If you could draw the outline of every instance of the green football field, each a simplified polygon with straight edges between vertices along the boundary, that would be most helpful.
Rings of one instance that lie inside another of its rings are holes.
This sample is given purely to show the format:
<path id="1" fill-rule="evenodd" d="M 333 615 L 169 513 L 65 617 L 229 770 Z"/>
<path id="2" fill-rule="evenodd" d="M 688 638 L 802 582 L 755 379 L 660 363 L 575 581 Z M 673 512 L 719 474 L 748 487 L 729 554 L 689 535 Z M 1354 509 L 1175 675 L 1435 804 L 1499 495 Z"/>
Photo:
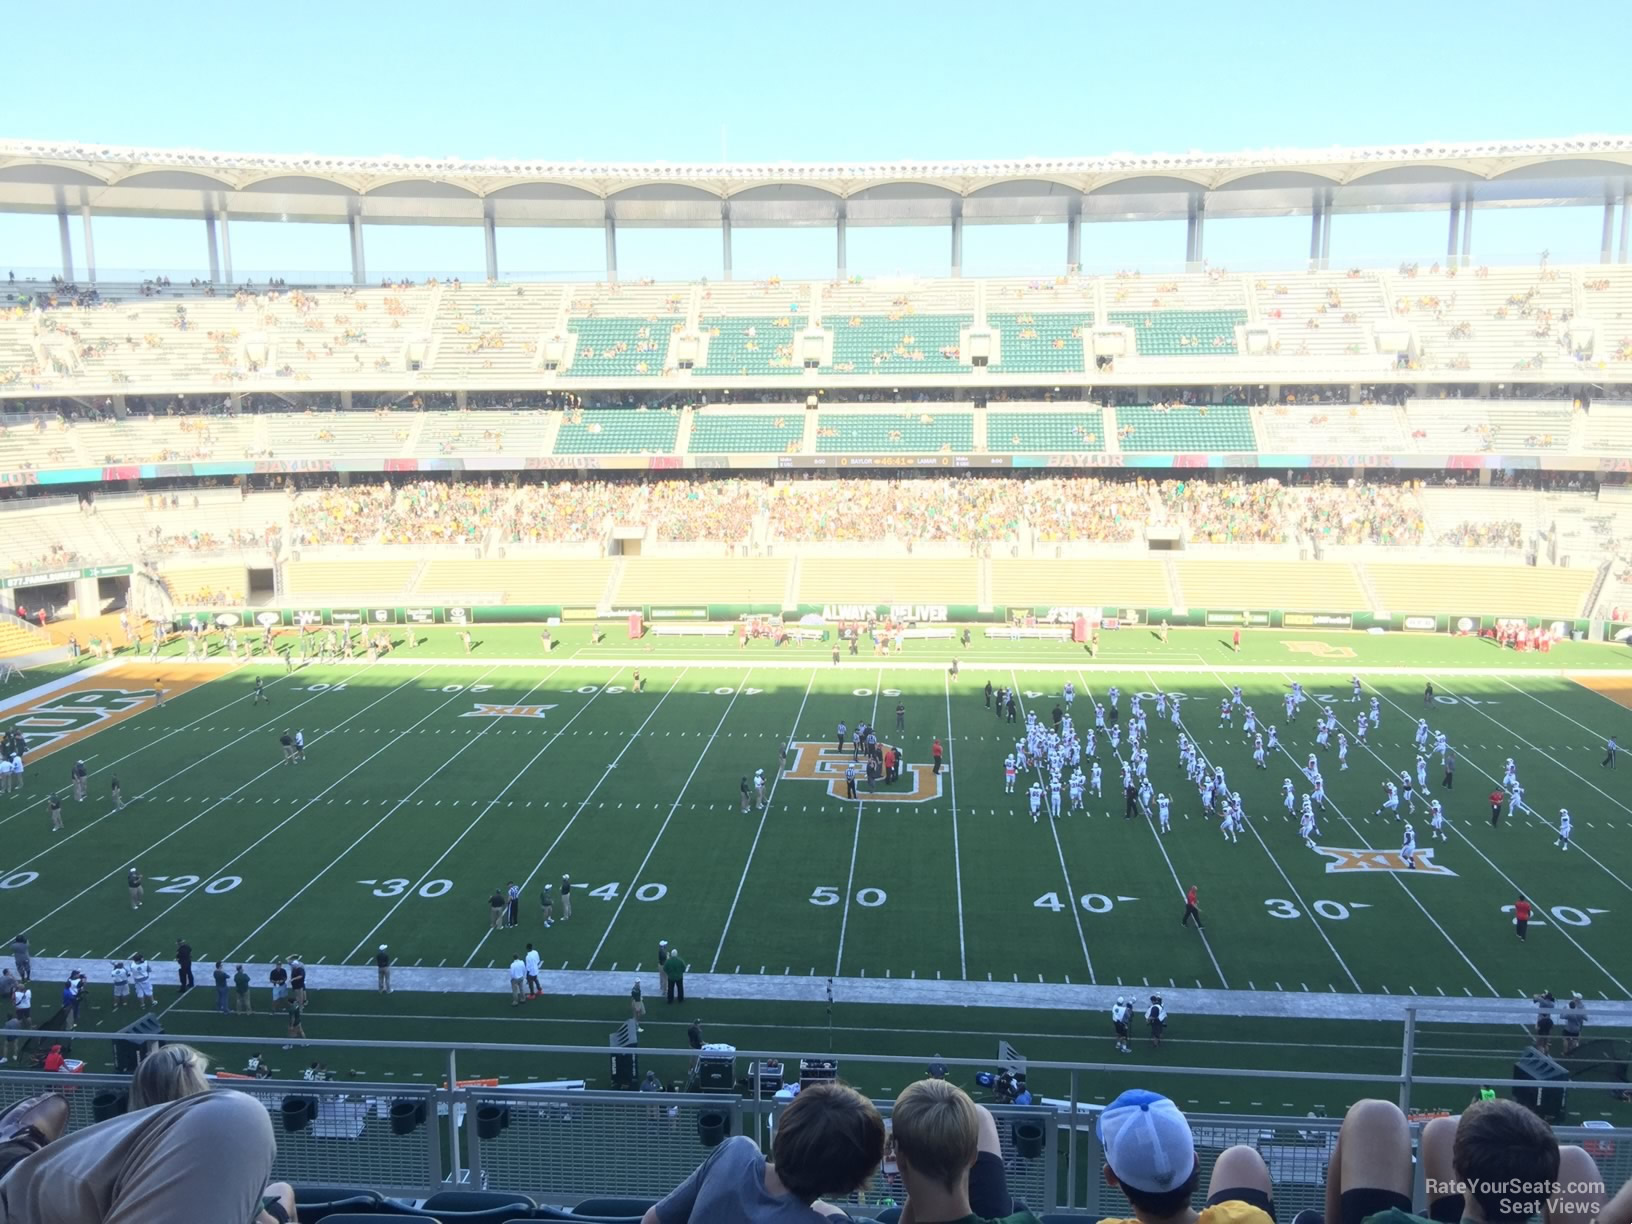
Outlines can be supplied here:
<path id="1" fill-rule="evenodd" d="M 1623 648 L 1567 644 L 1538 657 L 1441 637 L 1250 633 L 1239 656 L 1213 631 L 1109 634 L 1099 659 L 1059 643 L 973 643 L 950 676 L 951 644 L 915 642 L 885 658 L 695 639 L 626 641 L 619 627 L 597 646 L 571 628 L 546 660 L 533 630 L 482 627 L 468 659 L 448 632 L 379 664 L 254 664 L 188 687 L 201 669 L 169 658 L 78 681 L 0 713 L 34 742 L 24 793 L 0 800 L 0 928 L 28 931 L 37 956 L 70 958 L 105 983 L 107 960 L 141 951 L 161 963 L 161 1006 L 176 1007 L 169 957 L 185 936 L 201 965 L 303 956 L 318 992 L 334 966 L 370 966 L 383 942 L 402 968 L 442 972 L 407 994 L 347 993 L 307 1018 L 311 1036 L 602 1042 L 636 976 L 661 1012 L 655 953 L 665 938 L 701 973 L 761 979 L 699 1000 L 740 1044 L 826 1045 L 825 1014 L 808 981 L 835 978 L 837 1049 L 989 1054 L 993 1036 L 1032 1034 L 1032 1058 L 1103 1058 L 1104 1019 L 1080 1014 L 1056 988 L 1091 986 L 1204 992 L 1170 997 L 1183 1060 L 1198 1066 L 1290 1065 L 1397 1071 L 1399 1022 L 1359 1023 L 1341 995 L 1519 1000 L 1545 988 L 1595 1001 L 1632 999 L 1632 945 L 1624 920 L 1632 897 L 1632 776 L 1601 768 L 1606 735 L 1627 740 L 1632 659 Z M 1071 682 L 1079 734 L 1115 685 L 1124 723 L 1134 693 L 1150 714 L 1150 782 L 1174 798 L 1172 832 L 1161 835 L 1145 812 L 1125 820 L 1117 755 L 1100 735 L 1105 794 L 1054 819 L 1027 810 L 1028 772 L 1005 794 L 1002 762 L 1022 730 L 986 707 L 988 680 L 1046 721 Z M 1419 797 L 1417 871 L 1402 868 L 1400 821 L 1378 812 L 1384 779 L 1415 768 L 1417 718 L 1445 733 L 1460 762 L 1450 791 L 1429 752 L 1427 794 L 1446 803 L 1446 839 L 1434 841 Z M 1329 801 L 1312 851 L 1280 804 L 1283 777 L 1298 784 L 1323 702 L 1351 737 L 1347 771 L 1321 756 Z M 604 971 L 518 1034 L 502 969 L 530 941 L 550 971 Z M 910 767 L 902 782 L 846 800 L 838 722 L 874 724 Z M 1243 796 L 1248 830 L 1227 842 L 1177 764 L 1181 731 Z M 1241 726 L 1219 727 L 1219 704 L 1235 684 L 1283 744 L 1256 770 Z M 1219 1002 L 1221 990 L 1329 996 L 1293 1009 L 1304 1021 L 1255 1022 Z M 1512 755 L 1528 806 L 1492 827 L 1487 797 Z M 490 930 L 488 896 L 513 880 L 523 888 L 520 928 Z M 543 928 L 537 895 L 572 878 L 573 917 Z M 239 1032 L 192 994 L 165 1021 Z M 1537 907 L 1528 942 L 1516 941 L 1506 908 L 1523 892 Z M 283 764 L 277 736 L 287 727 L 305 731 L 306 763 Z M 739 781 L 763 768 L 768 801 L 742 811 Z M 1197 886 L 1205 929 L 1181 926 L 1182 891 Z M 66 796 L 74 756 L 92 771 L 87 802 Z M 1381 718 L 1365 747 L 1354 742 L 1354 724 L 1375 696 Z M 133 863 L 147 876 L 145 905 L 131 909 L 124 877 Z M 50 787 L 63 789 L 66 829 L 52 832 L 44 800 Z M 1288 723 L 1282 699 L 1296 680 L 1310 697 Z M 1443 1036 L 1447 1066 L 1484 1048 Z M 1183 725 L 1154 717 L 1155 693 L 1177 702 Z M 1556 846 L 1559 808 L 1575 817 L 1571 849 Z M 1326 1101 L 1274 1089 L 1265 1107 Z M 1218 1015 L 1185 1019 L 1179 997 Z M 112 776 L 119 777 L 127 807 L 111 810 Z M 1561 668 L 1626 673 L 1569 679 Z M 93 1025 L 120 1021 L 94 1001 Z M 78 738 L 37 746 L 65 726 Z"/>

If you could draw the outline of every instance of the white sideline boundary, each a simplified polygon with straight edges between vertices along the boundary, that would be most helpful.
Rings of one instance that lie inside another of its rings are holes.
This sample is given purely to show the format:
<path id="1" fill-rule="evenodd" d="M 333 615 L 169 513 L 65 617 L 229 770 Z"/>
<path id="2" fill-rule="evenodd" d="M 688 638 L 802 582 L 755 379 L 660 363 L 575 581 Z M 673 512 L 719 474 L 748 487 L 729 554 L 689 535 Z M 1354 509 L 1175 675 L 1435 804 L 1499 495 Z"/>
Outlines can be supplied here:
<path id="1" fill-rule="evenodd" d="M 1277 663 L 1212 665 L 1193 662 L 1153 663 L 1099 659 L 1087 662 L 1065 657 L 1048 662 L 985 661 L 978 657 L 959 660 L 963 672 L 1074 673 L 1079 670 L 1117 674 L 1133 673 L 1192 674 L 1201 669 L 1226 674 L 1279 676 L 1292 669 L 1301 674 L 1360 676 L 1547 678 L 1632 678 L 1632 666 L 1616 668 L 1540 668 L 1475 666 L 1335 665 L 1306 664 L 1296 659 Z M 668 657 L 654 653 L 635 657 L 619 656 L 483 659 L 478 662 L 462 657 L 387 657 L 376 660 L 336 660 L 320 664 L 324 668 L 352 669 L 397 667 L 462 668 L 606 668 L 609 672 L 632 668 L 688 668 L 696 670 L 739 670 L 750 665 L 754 671 L 818 671 L 860 675 L 879 666 L 858 661 L 834 666 L 816 657 L 745 661 L 740 655 L 711 659 Z M 909 661 L 893 655 L 884 666 L 889 671 L 945 671 L 949 659 Z M 258 658 L 239 662 L 238 668 L 283 668 L 282 660 Z M 0 712 L 41 692 L 53 691 L 61 684 L 55 681 L 0 705 Z M 180 670 L 189 666 L 220 665 L 215 659 L 169 661 Z M 117 661 L 73 674 L 78 679 L 120 665 Z"/>
<path id="2" fill-rule="evenodd" d="M 1417 1006 L 1419 1020 L 1453 1023 L 1512 1023 L 1532 1019 L 1536 1009 L 1528 998 L 1460 998 L 1305 991 L 1226 990 L 1161 987 L 1164 1001 L 1175 1016 L 1198 1015 L 1404 1022 L 1406 1007 Z M 1116 996 L 1130 994 L 1129 986 L 1023 982 L 845 977 L 832 979 L 834 1003 L 932 1006 L 939 1009 L 976 1007 L 1070 1011 L 1105 1018 Z M 826 1007 L 827 976 L 687 973 L 688 1000 L 795 1003 Z M 508 967 L 472 969 L 394 966 L 392 973 L 393 992 L 491 995 L 496 1014 L 511 1015 Z M 540 1010 L 549 1013 L 549 996 L 606 997 L 626 1009 L 631 973 L 620 971 L 562 970 L 540 972 L 545 994 Z M 339 990 L 377 993 L 376 967 L 371 965 L 308 965 L 308 986 L 315 1004 L 307 1014 L 318 1018 L 327 1010 L 325 993 Z M 34 957 L 33 977 L 40 982 L 65 981 L 70 968 L 97 968 L 97 960 Z M 1632 1002 L 1600 1001 L 1590 1004 L 1591 1022 L 1598 1027 L 1632 1025 Z M 266 1006 L 270 964 L 246 963 L 255 1004 Z M 175 990 L 174 963 L 154 960 L 154 990 L 162 999 Z M 656 991 L 656 967 L 639 975 Z M 194 987 L 200 1000 L 212 998 L 210 985 Z M 1097 1018 L 1083 1030 L 1097 1035 Z M 194 964 L 208 964 L 211 958 L 201 955 Z"/>

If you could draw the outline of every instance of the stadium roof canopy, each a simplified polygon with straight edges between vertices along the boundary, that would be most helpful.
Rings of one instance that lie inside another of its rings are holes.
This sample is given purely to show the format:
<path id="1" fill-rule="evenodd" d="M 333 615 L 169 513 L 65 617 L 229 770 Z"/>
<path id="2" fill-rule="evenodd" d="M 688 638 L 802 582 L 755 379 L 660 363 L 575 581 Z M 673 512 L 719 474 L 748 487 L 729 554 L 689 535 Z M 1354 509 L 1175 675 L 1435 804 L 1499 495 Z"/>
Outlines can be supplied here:
<path id="1" fill-rule="evenodd" d="M 1081 223 L 1185 218 L 1187 265 L 1201 265 L 1206 219 L 1310 215 L 1310 258 L 1325 264 L 1333 214 L 1445 209 L 1450 213 L 1447 254 L 1468 257 L 1475 208 L 1604 205 L 1603 261 L 1609 262 L 1614 207 L 1622 204 L 1622 259 L 1626 249 L 1625 201 L 1632 176 L 1632 136 L 1598 135 L 1539 141 L 987 161 L 830 164 L 606 164 L 253 154 L 0 141 L 0 211 L 57 214 L 65 279 L 74 280 L 68 216 L 80 214 L 91 281 L 96 281 L 92 215 L 203 219 L 212 281 L 233 281 L 228 220 L 342 223 L 350 228 L 353 282 L 365 282 L 364 226 L 378 224 L 481 226 L 485 233 L 487 278 L 498 279 L 498 227 L 600 227 L 605 230 L 607 279 L 617 279 L 617 230 L 622 227 L 721 229 L 726 280 L 730 278 L 733 227 L 831 226 L 837 230 L 837 273 L 846 274 L 845 233 L 849 226 L 950 226 L 952 275 L 961 275 L 963 225 L 1066 223 L 1065 268 L 1079 267 Z"/>
<path id="2" fill-rule="evenodd" d="M 68 143 L 0 141 L 0 211 L 57 212 L 89 206 L 96 215 L 205 217 L 222 211 L 246 219 L 342 222 L 359 215 L 367 223 L 478 224 L 488 217 L 502 225 L 601 226 L 609 215 L 621 226 L 718 226 L 727 203 L 733 226 L 831 225 L 843 214 L 851 225 L 946 225 L 958 214 L 967 223 L 1132 219 L 1185 217 L 1200 196 L 1210 217 L 1308 214 L 1321 202 L 1335 212 L 1439 209 L 1471 197 L 1479 207 L 1599 204 L 1619 197 L 1632 177 L 1632 136 L 1586 136 L 1541 141 L 983 161 L 796 164 L 603 164 L 389 157 L 357 158 L 124 148 Z"/>

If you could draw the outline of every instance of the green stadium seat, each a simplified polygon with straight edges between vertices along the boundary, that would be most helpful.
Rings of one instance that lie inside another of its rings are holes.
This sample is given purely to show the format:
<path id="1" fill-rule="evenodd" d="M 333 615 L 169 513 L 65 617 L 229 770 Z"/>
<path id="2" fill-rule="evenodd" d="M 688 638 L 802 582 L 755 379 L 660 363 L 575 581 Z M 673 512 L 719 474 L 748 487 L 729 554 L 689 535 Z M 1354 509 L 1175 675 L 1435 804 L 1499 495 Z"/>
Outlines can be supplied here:
<path id="1" fill-rule="evenodd" d="M 801 410 L 791 408 L 786 412 L 778 415 L 699 412 L 693 419 L 688 451 L 694 454 L 741 453 L 786 453 L 791 448 L 797 450 L 802 442 L 805 426 Z"/>
<path id="2" fill-rule="evenodd" d="M 554 454 L 668 454 L 675 451 L 680 415 L 670 411 L 631 409 L 583 409 L 570 414 L 562 420 L 554 448 Z"/>
<path id="3" fill-rule="evenodd" d="M 1109 311 L 1109 323 L 1128 326 L 1135 334 L 1138 354 L 1142 356 L 1212 356 L 1237 353 L 1235 327 L 1246 323 L 1246 312 L 1239 310 L 1173 310 L 1154 309 L 1142 311 Z"/>
<path id="4" fill-rule="evenodd" d="M 1115 410 L 1121 449 L 1127 451 L 1253 452 L 1258 449 L 1249 408 L 1241 405 L 1123 405 Z"/>
<path id="5" fill-rule="evenodd" d="M 1000 334 L 1000 359 L 992 365 L 993 370 L 1003 373 L 1083 373 L 1086 357 L 1082 341 L 1086 330 L 1093 326 L 1093 313 L 1024 312 L 987 315 L 987 323 Z"/>
<path id="6" fill-rule="evenodd" d="M 835 372 L 863 374 L 939 375 L 968 373 L 970 367 L 960 359 L 962 330 L 972 324 L 972 316 L 915 314 L 869 315 L 830 316 L 823 323 L 834 335 L 832 368 Z"/>
<path id="7" fill-rule="evenodd" d="M 682 316 L 663 315 L 647 317 L 577 317 L 569 320 L 568 330 L 576 338 L 575 355 L 569 371 L 571 377 L 604 377 L 635 378 L 661 375 L 671 336 L 684 321 Z"/>
<path id="8" fill-rule="evenodd" d="M 908 453 L 967 452 L 973 449 L 973 418 L 970 412 L 947 411 L 940 405 L 911 405 L 896 411 L 863 413 L 826 411 L 821 413 L 818 422 L 817 451 L 823 453 Z"/>
<path id="9" fill-rule="evenodd" d="M 798 374 L 802 367 L 795 359 L 793 349 L 794 339 L 809 318 L 791 315 L 776 316 L 704 316 L 701 320 L 701 331 L 708 339 L 706 362 L 696 368 L 701 372 L 718 375 L 755 375 Z"/>
<path id="10" fill-rule="evenodd" d="M 989 410 L 987 416 L 987 450 L 994 453 L 1057 452 L 1102 452 L 1107 449 L 1103 415 L 1097 407 L 1079 411 L 1062 412 Z"/>

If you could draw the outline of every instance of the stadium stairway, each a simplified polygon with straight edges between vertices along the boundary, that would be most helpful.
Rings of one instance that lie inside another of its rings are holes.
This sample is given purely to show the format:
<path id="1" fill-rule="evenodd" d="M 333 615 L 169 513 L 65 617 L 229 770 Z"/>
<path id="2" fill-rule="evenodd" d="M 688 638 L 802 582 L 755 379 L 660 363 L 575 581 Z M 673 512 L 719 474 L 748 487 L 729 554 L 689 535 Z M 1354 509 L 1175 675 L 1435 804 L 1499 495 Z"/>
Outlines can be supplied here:
<path id="1" fill-rule="evenodd" d="M 619 555 L 613 561 L 607 576 L 606 583 L 602 590 L 597 606 L 599 608 L 607 608 L 615 606 L 614 599 L 617 591 L 622 584 L 626 559 Z"/>

